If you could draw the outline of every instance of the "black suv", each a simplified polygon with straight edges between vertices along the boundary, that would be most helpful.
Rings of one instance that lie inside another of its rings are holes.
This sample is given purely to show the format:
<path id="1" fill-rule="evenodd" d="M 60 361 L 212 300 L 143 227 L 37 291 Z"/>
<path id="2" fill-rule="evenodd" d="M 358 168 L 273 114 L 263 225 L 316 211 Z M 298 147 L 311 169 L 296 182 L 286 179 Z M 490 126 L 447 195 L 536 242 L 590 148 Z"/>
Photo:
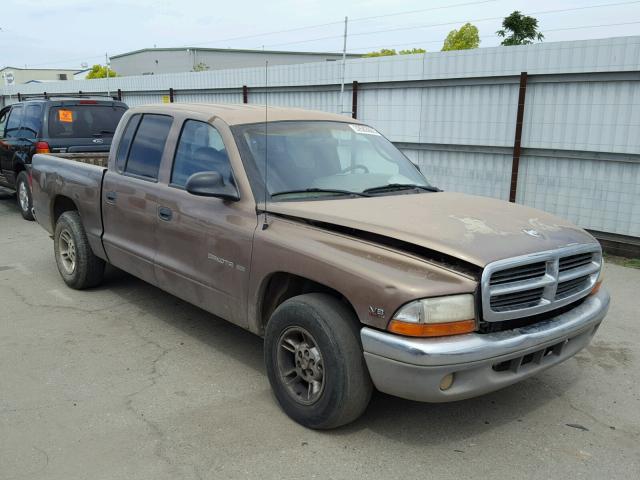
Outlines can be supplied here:
<path id="1" fill-rule="evenodd" d="M 108 152 L 117 124 L 128 107 L 122 102 L 114 100 L 110 97 L 49 97 L 29 98 L 0 110 L 0 186 L 17 191 L 18 201 L 23 217 L 28 220 L 33 220 L 32 207 L 30 165 L 33 153 L 57 153 Z"/>

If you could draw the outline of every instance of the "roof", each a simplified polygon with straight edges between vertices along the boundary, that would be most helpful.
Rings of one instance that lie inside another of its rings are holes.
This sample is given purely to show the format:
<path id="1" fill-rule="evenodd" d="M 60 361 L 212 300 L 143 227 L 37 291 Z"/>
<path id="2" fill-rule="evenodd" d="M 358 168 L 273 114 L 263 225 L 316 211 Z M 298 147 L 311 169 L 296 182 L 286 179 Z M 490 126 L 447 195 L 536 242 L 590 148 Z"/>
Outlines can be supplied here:
<path id="1" fill-rule="evenodd" d="M 129 109 L 131 113 L 152 111 L 166 113 L 171 110 L 185 112 L 191 112 L 219 118 L 229 125 L 257 123 L 265 121 L 265 114 L 269 122 L 277 121 L 298 120 L 333 121 L 356 123 L 362 123 L 347 116 L 319 111 L 309 110 L 296 108 L 274 107 L 262 105 L 229 104 L 175 103 L 170 104 L 146 105 Z"/>
<path id="2" fill-rule="evenodd" d="M 179 48 L 146 48 L 123 53 L 121 54 L 110 56 L 110 59 L 118 58 L 146 52 L 183 52 L 187 50 L 192 51 L 216 52 L 223 53 L 248 53 L 271 54 L 294 55 L 341 56 L 342 52 L 315 52 L 293 51 L 285 51 L 245 49 L 213 48 L 187 47 L 183 47 Z M 361 57 L 361 54 L 347 54 L 347 57 Z"/>
<path id="3" fill-rule="evenodd" d="M 24 68 L 16 67 L 6 66 L 0 68 L 0 71 L 8 70 L 31 71 L 56 71 L 73 72 L 77 72 L 78 70 L 79 69 L 59 68 Z"/>

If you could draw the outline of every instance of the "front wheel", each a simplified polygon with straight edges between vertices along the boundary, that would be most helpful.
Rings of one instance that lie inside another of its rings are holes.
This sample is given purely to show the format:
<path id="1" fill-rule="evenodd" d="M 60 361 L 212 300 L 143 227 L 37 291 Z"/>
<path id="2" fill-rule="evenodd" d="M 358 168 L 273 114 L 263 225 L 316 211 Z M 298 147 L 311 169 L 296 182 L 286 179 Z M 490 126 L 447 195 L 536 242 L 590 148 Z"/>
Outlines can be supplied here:
<path id="1" fill-rule="evenodd" d="M 84 289 L 94 287 L 101 283 L 105 267 L 105 262 L 94 254 L 90 246 L 80 217 L 77 211 L 67 211 L 62 214 L 57 221 L 54 236 L 54 253 L 59 272 L 66 284 L 70 287 L 76 289 Z"/>
<path id="2" fill-rule="evenodd" d="M 24 219 L 29 221 L 33 221 L 34 217 L 32 213 L 32 196 L 28 178 L 28 175 L 24 170 L 18 174 L 16 183 L 17 189 L 17 197 L 21 213 Z"/>
<path id="3" fill-rule="evenodd" d="M 359 334 L 359 321 L 341 301 L 327 294 L 312 293 L 294 297 L 284 302 L 276 309 L 267 325 L 265 339 L 265 362 L 270 384 L 281 407 L 295 421 L 307 427 L 317 429 L 328 429 L 338 427 L 357 419 L 365 410 L 371 397 L 372 385 L 364 360 Z"/>

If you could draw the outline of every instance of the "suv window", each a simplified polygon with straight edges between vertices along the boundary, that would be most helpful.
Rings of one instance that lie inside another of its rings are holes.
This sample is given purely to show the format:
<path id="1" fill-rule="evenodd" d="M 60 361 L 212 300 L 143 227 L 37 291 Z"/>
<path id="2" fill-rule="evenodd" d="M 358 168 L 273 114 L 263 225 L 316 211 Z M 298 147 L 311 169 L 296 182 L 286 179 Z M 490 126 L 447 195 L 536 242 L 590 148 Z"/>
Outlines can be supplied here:
<path id="1" fill-rule="evenodd" d="M 41 116 L 42 110 L 42 105 L 38 103 L 32 103 L 25 106 L 24 115 L 19 136 L 30 139 L 34 139 L 39 135 L 42 122 Z"/>
<path id="2" fill-rule="evenodd" d="M 225 182 L 233 183 L 231 166 L 220 134 L 214 127 L 207 123 L 188 119 L 184 124 L 176 151 L 171 179 L 171 184 L 177 186 L 184 187 L 189 177 L 195 173 L 206 171 L 216 171 L 221 174 Z"/>
<path id="3" fill-rule="evenodd" d="M 165 115 L 149 114 L 144 114 L 137 129 L 135 136 L 129 151 L 128 158 L 124 172 L 152 179 L 157 179 L 162 156 L 169 131 L 173 122 L 173 118 Z"/>
<path id="4" fill-rule="evenodd" d="M 141 116 L 139 113 L 131 116 L 123 133 L 120 139 L 116 156 L 116 167 L 117 171 L 122 172 L 124 169 L 134 134 L 139 124 Z"/>
<path id="5" fill-rule="evenodd" d="M 5 134 L 5 128 L 8 118 L 10 110 L 10 108 L 6 108 L 6 109 L 1 111 L 0 114 L 0 138 L 4 138 Z"/>
<path id="6" fill-rule="evenodd" d="M 6 125 L 5 134 L 5 138 L 17 138 L 19 135 L 19 131 L 20 123 L 23 111 L 23 105 L 17 105 L 12 108 L 7 121 Z"/>
<path id="7" fill-rule="evenodd" d="M 79 105 L 59 106 L 54 106 L 50 108 L 48 116 L 48 137 L 53 138 L 72 138 L 109 137 L 113 136 L 118 123 L 125 111 L 125 107 L 113 105 L 85 104 L 77 104 Z"/>

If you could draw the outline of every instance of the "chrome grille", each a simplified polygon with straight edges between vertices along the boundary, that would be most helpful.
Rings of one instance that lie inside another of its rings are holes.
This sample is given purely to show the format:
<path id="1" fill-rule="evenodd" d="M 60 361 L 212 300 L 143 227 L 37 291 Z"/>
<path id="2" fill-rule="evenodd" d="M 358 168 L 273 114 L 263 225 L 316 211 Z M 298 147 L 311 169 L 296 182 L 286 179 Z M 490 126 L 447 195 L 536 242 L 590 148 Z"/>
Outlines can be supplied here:
<path id="1" fill-rule="evenodd" d="M 483 318 L 487 321 L 500 321 L 531 316 L 561 307 L 587 295 L 597 280 L 602 264 L 602 257 L 599 244 L 568 247 L 494 262 L 485 267 L 481 280 Z"/>

